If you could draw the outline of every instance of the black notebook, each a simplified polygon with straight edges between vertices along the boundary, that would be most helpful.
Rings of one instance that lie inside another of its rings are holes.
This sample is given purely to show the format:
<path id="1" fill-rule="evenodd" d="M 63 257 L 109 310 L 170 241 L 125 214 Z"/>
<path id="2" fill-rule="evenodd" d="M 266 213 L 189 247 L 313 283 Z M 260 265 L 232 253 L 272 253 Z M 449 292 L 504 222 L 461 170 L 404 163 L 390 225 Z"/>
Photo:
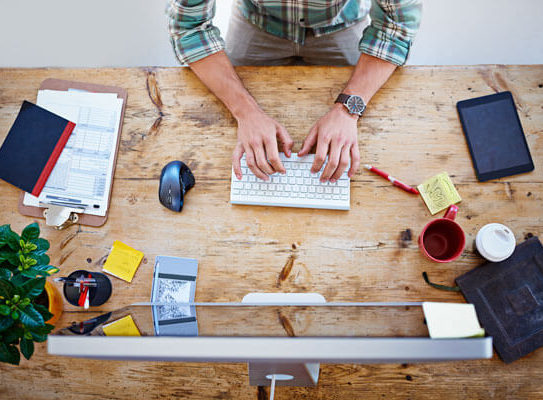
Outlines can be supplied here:
<path id="1" fill-rule="evenodd" d="M 467 301 L 475 306 L 478 318 L 488 335 L 492 336 L 495 349 L 504 362 L 509 363 L 543 346 L 543 247 L 537 237 L 532 237 L 516 247 L 512 256 L 502 262 L 494 263 L 489 262 L 472 270 L 457 278 L 456 281 Z"/>
<path id="2" fill-rule="evenodd" d="M 39 196 L 51 172 L 74 128 L 75 124 L 55 114 L 25 100 L 16 119 L 0 149 L 0 178 L 13 185 L 35 196 Z"/>

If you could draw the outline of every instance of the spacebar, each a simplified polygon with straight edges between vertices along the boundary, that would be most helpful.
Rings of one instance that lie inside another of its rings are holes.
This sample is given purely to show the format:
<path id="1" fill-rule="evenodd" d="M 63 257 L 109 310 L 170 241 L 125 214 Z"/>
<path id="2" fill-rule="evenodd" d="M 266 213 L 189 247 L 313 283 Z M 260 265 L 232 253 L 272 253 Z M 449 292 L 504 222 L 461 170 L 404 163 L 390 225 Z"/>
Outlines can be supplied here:
<path id="1" fill-rule="evenodd" d="M 231 204 L 254 205 L 286 207 L 309 208 L 327 209 L 348 210 L 350 209 L 349 202 L 338 200 L 308 199 L 285 198 L 275 198 L 251 196 L 231 196 Z"/>

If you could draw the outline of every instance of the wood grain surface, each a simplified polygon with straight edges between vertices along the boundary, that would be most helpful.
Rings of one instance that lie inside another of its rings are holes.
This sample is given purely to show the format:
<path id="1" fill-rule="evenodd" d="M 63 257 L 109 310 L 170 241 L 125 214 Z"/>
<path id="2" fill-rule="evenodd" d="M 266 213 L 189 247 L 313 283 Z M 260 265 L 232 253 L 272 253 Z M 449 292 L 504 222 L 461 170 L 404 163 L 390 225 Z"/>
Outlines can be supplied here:
<path id="1" fill-rule="evenodd" d="M 372 100 L 358 127 L 362 162 L 376 165 L 413 186 L 442 171 L 448 171 L 462 198 L 458 220 L 467 235 L 467 247 L 460 259 L 450 264 L 435 264 L 423 258 L 415 242 L 423 226 L 432 218 L 421 199 L 393 187 L 381 178 L 360 170 L 351 182 L 351 211 L 337 211 L 237 206 L 229 204 L 231 154 L 236 141 L 236 123 L 230 114 L 186 68 L 101 69 L 0 69 L 0 141 L 6 136 L 23 99 L 34 101 L 41 82 L 48 77 L 120 86 L 129 91 L 108 223 L 99 228 L 75 226 L 59 232 L 40 224 L 44 237 L 51 241 L 51 263 L 60 267 L 63 276 L 78 268 L 100 271 L 114 240 L 120 240 L 146 254 L 131 284 L 112 277 L 113 295 L 107 303 L 91 311 L 110 311 L 150 297 L 154 259 L 157 254 L 198 258 L 196 301 L 239 301 L 249 292 L 320 292 L 329 301 L 463 301 L 462 294 L 438 291 L 424 284 L 420 274 L 426 270 L 434 281 L 446 284 L 483 261 L 473 250 L 474 234 L 487 222 L 502 222 L 514 230 L 517 242 L 543 231 L 543 66 L 489 66 L 469 67 L 407 67 L 398 71 Z M 45 344 L 39 344 L 32 359 L 16 367 L 0 364 L 0 399 L 157 399 L 161 398 L 220 399 L 267 399 L 268 389 L 248 386 L 247 365 L 78 360 L 47 355 Z M 277 388 L 276 399 L 308 398 L 315 399 L 538 399 L 543 398 L 543 350 L 539 350 L 508 366 L 495 357 L 491 360 L 432 364 L 376 365 L 322 365 L 318 388 Z M 512 91 L 536 167 L 535 172 L 478 184 L 455 109 L 456 101 L 506 90 Z M 265 111 L 285 125 L 299 149 L 312 124 L 327 110 L 349 77 L 351 68 L 321 67 L 238 67 L 240 77 Z M 195 174 L 197 185 L 188 193 L 183 213 L 176 214 L 158 203 L 158 178 L 165 163 L 176 158 L 187 163 Z M 18 232 L 33 219 L 17 214 L 18 190 L 2 181 L 0 185 L 0 224 L 9 223 Z M 65 311 L 58 327 L 86 318 L 65 302 Z"/>

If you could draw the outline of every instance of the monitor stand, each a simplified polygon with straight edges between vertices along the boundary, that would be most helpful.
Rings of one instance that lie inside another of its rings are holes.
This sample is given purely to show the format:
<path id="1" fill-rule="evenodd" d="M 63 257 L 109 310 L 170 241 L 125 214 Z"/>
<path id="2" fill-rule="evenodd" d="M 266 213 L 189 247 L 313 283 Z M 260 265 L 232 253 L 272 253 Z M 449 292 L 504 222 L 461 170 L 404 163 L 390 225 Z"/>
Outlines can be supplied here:
<path id="1" fill-rule="evenodd" d="M 317 385 L 320 367 L 320 363 L 268 363 L 252 362 L 248 364 L 250 385 L 257 386 L 271 386 L 271 393 L 273 393 L 275 385 L 282 386 L 294 386 L 313 387 Z M 281 305 L 320 304 L 326 303 L 325 297 L 317 293 L 250 293 L 243 298 L 242 303 L 247 304 L 266 304 Z"/>

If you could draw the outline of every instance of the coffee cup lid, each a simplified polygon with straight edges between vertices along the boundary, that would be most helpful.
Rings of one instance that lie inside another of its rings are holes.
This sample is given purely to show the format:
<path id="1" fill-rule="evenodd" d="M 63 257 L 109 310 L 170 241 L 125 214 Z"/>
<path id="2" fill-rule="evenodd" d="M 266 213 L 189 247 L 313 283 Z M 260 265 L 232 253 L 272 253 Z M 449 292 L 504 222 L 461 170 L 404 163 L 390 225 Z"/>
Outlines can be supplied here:
<path id="1" fill-rule="evenodd" d="M 507 226 L 497 223 L 491 223 L 482 227 L 479 231 L 476 237 L 476 245 L 479 252 L 486 259 L 493 262 L 498 262 L 507 259 L 513 252 L 516 245 L 516 241 L 513 232 Z"/>

